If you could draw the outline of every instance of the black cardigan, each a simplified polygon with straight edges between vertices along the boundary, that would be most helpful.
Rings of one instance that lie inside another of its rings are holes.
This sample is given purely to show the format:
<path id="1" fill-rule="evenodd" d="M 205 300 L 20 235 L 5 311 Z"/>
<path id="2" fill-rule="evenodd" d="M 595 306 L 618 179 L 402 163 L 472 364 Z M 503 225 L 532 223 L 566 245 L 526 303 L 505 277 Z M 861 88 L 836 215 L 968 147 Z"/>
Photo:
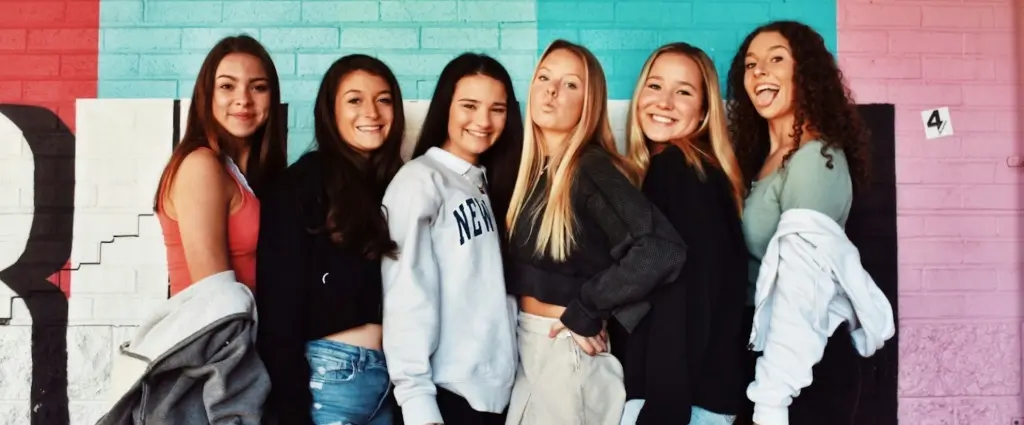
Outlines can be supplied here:
<path id="1" fill-rule="evenodd" d="M 721 414 L 737 414 L 745 397 L 747 382 L 743 373 L 746 335 L 742 335 L 742 323 L 746 298 L 746 253 L 739 215 L 732 197 L 728 179 L 721 170 L 704 162 L 706 178 L 703 182 L 694 168 L 689 166 L 681 150 L 673 145 L 653 158 L 642 190 L 667 217 L 689 247 L 687 260 L 676 284 L 663 286 L 651 296 L 653 309 L 629 339 L 627 362 L 624 367 L 628 399 L 646 399 L 636 425 L 688 423 L 693 405 Z"/>
<path id="2" fill-rule="evenodd" d="M 257 288 L 255 292 L 259 317 L 257 341 L 258 352 L 268 371 L 272 387 L 266 404 L 267 416 L 277 418 L 281 424 L 312 425 L 312 396 L 309 386 L 311 371 L 305 355 L 305 347 L 307 342 L 369 323 L 380 324 L 382 320 L 382 296 L 380 263 L 344 249 L 331 241 L 325 232 L 314 233 L 310 231 L 323 226 L 327 211 L 324 170 L 330 165 L 321 153 L 315 151 L 306 154 L 287 169 L 268 191 L 261 203 L 261 217 L 257 259 Z"/>
<path id="3" fill-rule="evenodd" d="M 675 281 L 686 256 L 686 246 L 668 221 L 650 202 L 614 165 L 608 153 L 601 147 L 591 144 L 580 154 L 578 171 L 572 183 L 571 201 L 576 227 L 576 245 L 565 262 L 556 262 L 547 256 L 539 257 L 533 254 L 539 227 L 539 214 L 532 222 L 530 213 L 540 201 L 541 190 L 536 190 L 521 211 L 513 238 L 511 262 L 507 275 L 507 286 L 510 294 L 532 296 L 543 302 L 567 307 L 560 319 L 567 328 L 580 335 L 593 336 L 599 333 L 603 322 L 614 317 L 627 331 L 631 331 L 649 310 L 648 296 L 653 288 Z M 547 177 L 546 172 L 536 187 L 542 188 Z"/>

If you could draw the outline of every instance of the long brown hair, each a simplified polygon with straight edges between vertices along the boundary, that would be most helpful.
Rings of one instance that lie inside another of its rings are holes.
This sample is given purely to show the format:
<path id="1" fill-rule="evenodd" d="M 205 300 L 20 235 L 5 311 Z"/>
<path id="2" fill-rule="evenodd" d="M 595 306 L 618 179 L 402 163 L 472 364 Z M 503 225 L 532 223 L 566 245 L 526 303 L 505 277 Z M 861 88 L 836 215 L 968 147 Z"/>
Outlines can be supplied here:
<path id="1" fill-rule="evenodd" d="M 385 215 L 380 206 L 385 190 L 403 163 L 400 154 L 405 128 L 403 98 L 396 78 L 388 66 L 378 59 L 364 54 L 351 54 L 336 60 L 324 74 L 314 105 L 314 127 L 317 152 L 323 156 L 326 164 L 323 175 L 326 199 L 328 206 L 323 228 L 335 243 L 374 260 L 386 256 L 393 256 L 398 245 L 391 239 Z M 365 157 L 356 151 L 342 136 L 337 124 L 335 100 L 345 77 L 354 71 L 364 71 L 383 79 L 389 86 L 394 117 L 387 135 L 382 145 Z"/>
<path id="2" fill-rule="evenodd" d="M 682 140 L 674 140 L 670 142 L 681 150 L 688 165 L 694 168 L 701 179 L 707 177 L 703 165 L 704 160 L 723 171 L 730 183 L 737 213 L 741 214 L 746 190 L 741 171 L 729 136 L 727 119 L 718 76 L 714 64 L 710 58 L 702 49 L 684 42 L 676 42 L 664 45 L 653 52 L 646 61 L 639 76 L 631 102 L 626 125 L 626 136 L 631 150 L 630 157 L 645 174 L 650 164 L 649 141 L 642 132 L 636 108 L 637 102 L 656 59 L 664 53 L 677 53 L 690 58 L 699 66 L 703 81 L 704 101 L 702 107 L 705 115 L 698 129 L 690 136 Z"/>
<path id="3" fill-rule="evenodd" d="M 282 114 L 279 78 L 272 60 L 265 48 L 255 39 L 247 35 L 223 37 L 208 53 L 198 73 L 190 103 L 184 135 L 174 150 L 160 178 L 154 201 L 154 211 L 158 211 L 163 194 L 171 185 L 181 162 L 192 152 L 202 147 L 210 148 L 224 160 L 228 158 L 238 161 L 238 143 L 214 118 L 212 112 L 212 101 L 217 67 L 228 54 L 238 53 L 252 55 L 259 60 L 267 76 L 271 99 L 267 119 L 264 125 L 243 143 L 251 143 L 248 159 L 245 170 L 245 177 L 248 184 L 259 197 L 264 185 L 287 166 L 286 137 L 286 119 Z"/>

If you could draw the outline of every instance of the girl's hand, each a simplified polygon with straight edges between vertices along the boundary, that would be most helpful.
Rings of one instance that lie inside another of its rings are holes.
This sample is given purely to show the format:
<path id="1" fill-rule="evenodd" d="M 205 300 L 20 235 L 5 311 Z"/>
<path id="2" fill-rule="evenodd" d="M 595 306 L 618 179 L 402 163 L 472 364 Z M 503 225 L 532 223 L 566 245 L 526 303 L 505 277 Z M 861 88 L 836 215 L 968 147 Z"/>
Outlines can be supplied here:
<path id="1" fill-rule="evenodd" d="M 602 328 L 601 332 L 597 335 L 593 337 L 586 337 L 575 334 L 570 331 L 570 334 L 578 346 L 588 355 L 593 356 L 599 353 L 607 351 L 607 334 L 606 329 Z M 563 330 L 568 329 L 560 320 L 552 325 L 549 335 L 550 338 L 554 338 Z"/>

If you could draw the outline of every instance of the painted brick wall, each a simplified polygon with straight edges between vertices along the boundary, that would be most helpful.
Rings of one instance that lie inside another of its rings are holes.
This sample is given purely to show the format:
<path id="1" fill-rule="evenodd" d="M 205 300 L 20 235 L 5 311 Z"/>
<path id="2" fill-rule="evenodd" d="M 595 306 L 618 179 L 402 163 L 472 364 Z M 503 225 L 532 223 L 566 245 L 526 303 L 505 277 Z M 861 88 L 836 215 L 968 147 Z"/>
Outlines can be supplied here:
<path id="1" fill-rule="evenodd" d="M 1006 158 L 1022 154 L 1021 100 L 1023 91 L 1020 47 L 1023 3 L 1006 1 L 949 1 L 839 0 L 837 16 L 840 60 L 860 102 L 891 102 L 897 106 L 897 166 L 900 252 L 900 420 L 901 424 L 1004 425 L 1022 414 L 1021 346 L 1022 318 L 1022 215 L 1021 168 L 1008 168 Z M 955 136 L 926 141 L 920 111 L 943 106 L 950 107 Z"/>
<path id="2" fill-rule="evenodd" d="M 340 1 L 306 0 L 232 1 L 106 0 L 101 3 L 101 35 L 99 69 L 99 96 L 117 98 L 188 98 L 204 54 L 223 35 L 244 32 L 260 39 L 271 51 L 283 81 L 282 96 L 290 105 L 290 158 L 296 159 L 312 139 L 311 105 L 324 70 L 341 55 L 358 52 L 378 55 L 394 69 L 407 99 L 430 99 L 438 73 L 451 58 L 465 50 L 483 51 L 495 56 L 507 67 L 515 82 L 517 95 L 522 98 L 538 54 L 553 38 L 561 37 L 586 44 L 599 56 L 608 75 L 612 99 L 628 99 L 643 61 L 652 49 L 667 41 L 686 40 L 705 47 L 723 67 L 743 36 L 755 24 L 770 18 L 798 18 L 820 30 L 835 50 L 835 2 L 831 0 L 750 0 L 743 2 L 654 1 L 444 0 L 344 0 Z"/>

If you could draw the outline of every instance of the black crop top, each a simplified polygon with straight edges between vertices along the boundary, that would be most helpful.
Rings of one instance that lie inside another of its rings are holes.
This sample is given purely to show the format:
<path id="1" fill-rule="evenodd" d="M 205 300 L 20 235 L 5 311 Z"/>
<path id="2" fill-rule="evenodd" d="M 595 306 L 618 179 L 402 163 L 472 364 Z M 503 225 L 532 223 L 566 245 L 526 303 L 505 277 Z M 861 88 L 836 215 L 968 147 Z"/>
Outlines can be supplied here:
<path id="1" fill-rule="evenodd" d="M 532 223 L 530 213 L 541 199 L 539 190 L 528 200 L 517 221 L 512 241 L 512 257 L 507 278 L 508 293 L 519 296 L 531 296 L 543 302 L 567 307 L 560 320 L 572 331 L 583 336 L 595 336 L 601 329 L 602 321 L 614 316 L 621 325 L 631 331 L 649 310 L 650 305 L 646 298 L 655 287 L 675 281 L 685 260 L 686 247 L 681 238 L 664 216 L 647 199 L 614 165 L 607 152 L 592 144 L 581 154 L 579 167 L 571 191 L 571 202 L 574 213 L 576 244 L 565 262 L 558 263 L 548 257 L 536 257 L 534 251 L 541 213 L 536 215 L 536 224 Z M 547 176 L 545 172 L 537 187 L 544 187 Z"/>
<path id="2" fill-rule="evenodd" d="M 267 402 L 268 414 L 278 417 L 281 423 L 305 425 L 312 424 L 311 414 L 312 398 L 309 387 L 310 369 L 305 356 L 305 346 L 307 342 L 369 323 L 380 324 L 382 320 L 382 294 L 380 262 L 344 250 L 332 242 L 325 232 L 313 233 L 309 230 L 321 227 L 328 208 L 324 193 L 323 158 L 317 151 L 305 155 L 287 169 L 262 200 L 259 240 L 257 252 L 257 285 L 256 296 L 259 321 L 257 342 L 258 350 L 271 378 L 272 388 Z"/>

